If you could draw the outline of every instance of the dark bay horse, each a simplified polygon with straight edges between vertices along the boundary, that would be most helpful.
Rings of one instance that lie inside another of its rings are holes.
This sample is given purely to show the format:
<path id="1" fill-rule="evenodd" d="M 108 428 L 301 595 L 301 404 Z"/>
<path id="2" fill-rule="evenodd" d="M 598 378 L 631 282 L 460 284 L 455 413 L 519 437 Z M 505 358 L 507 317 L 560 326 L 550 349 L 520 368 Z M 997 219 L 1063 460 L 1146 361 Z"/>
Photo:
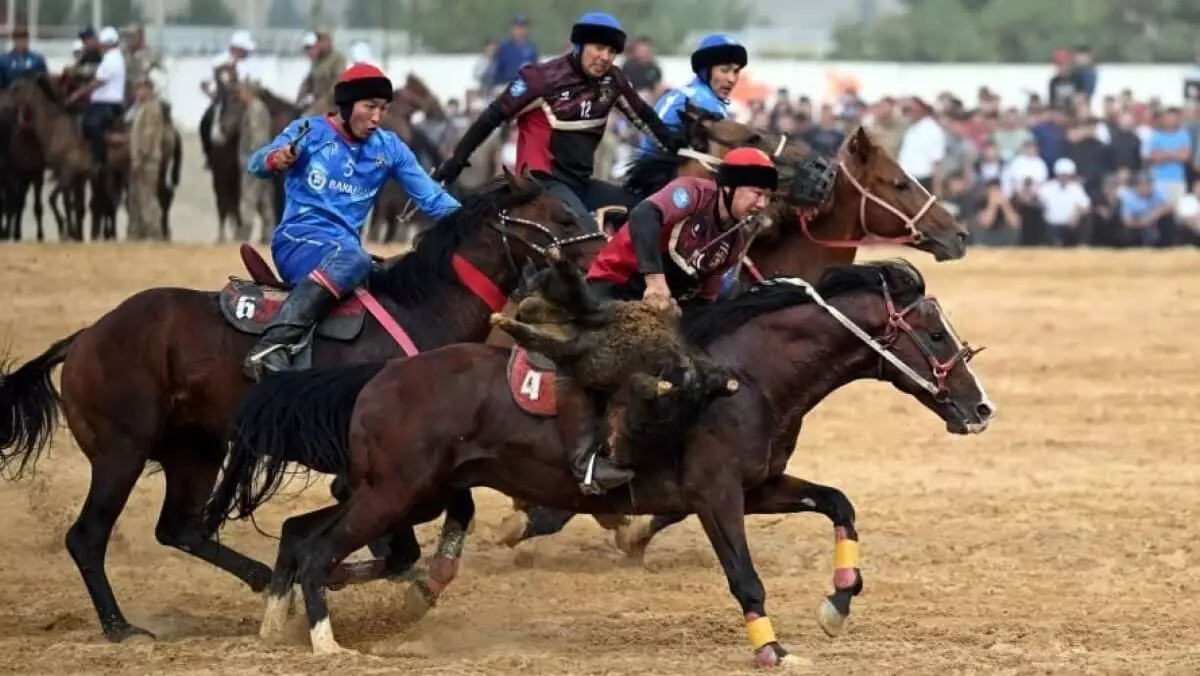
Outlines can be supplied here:
<path id="1" fill-rule="evenodd" d="M 91 487 L 78 519 L 67 534 L 66 546 L 79 569 L 108 640 L 119 641 L 144 631 L 130 624 L 120 610 L 105 571 L 105 553 L 113 526 L 148 461 L 161 464 L 167 491 L 155 534 L 160 543 L 176 548 L 231 573 L 258 591 L 270 580 L 270 568 L 202 535 L 197 518 L 212 488 L 224 455 L 221 439 L 235 404 L 250 385 L 243 375 L 240 362 L 257 337 L 231 327 L 228 316 L 231 293 L 156 287 L 135 294 L 91 325 L 62 340 L 16 370 L 0 369 L 0 465 L 19 471 L 34 463 L 53 435 L 59 398 L 52 381 L 52 369 L 62 363 L 61 402 L 70 429 L 91 465 Z M 464 201 L 463 208 L 424 232 L 413 251 L 378 268 L 367 285 L 420 351 L 462 341 L 482 341 L 490 331 L 489 317 L 516 288 L 524 264 L 544 265 L 544 249 L 558 244 L 568 257 L 592 257 L 596 237 L 533 179 L 507 175 L 486 190 Z M 316 341 L 312 359 L 317 366 L 382 360 L 402 352 L 393 336 L 374 318 L 364 318 L 360 334 Z M 415 536 L 408 530 L 414 559 L 419 557 Z"/>
<path id="2" fill-rule="evenodd" d="M 813 283 L 832 265 L 853 263 L 858 245 L 874 242 L 904 244 L 933 254 L 937 260 L 957 259 L 965 255 L 966 229 L 896 163 L 865 129 L 859 127 L 844 143 L 836 157 L 838 171 L 831 199 L 814 214 L 805 214 L 779 199 L 770 207 L 767 224 L 755 234 L 752 247 L 740 274 L 743 285 L 777 276 L 799 277 Z M 812 150 L 802 140 L 761 132 L 738 122 L 715 119 L 705 112 L 690 108 L 684 111 L 685 128 L 692 141 L 706 139 L 713 160 L 700 155 L 682 156 L 661 153 L 639 156 L 628 174 L 624 187 L 640 197 L 652 194 L 678 175 L 705 176 L 711 163 L 733 147 L 754 146 L 776 157 L 786 192 L 797 162 Z M 559 533 L 575 515 L 564 511 L 536 507 L 514 499 L 514 511 L 499 527 L 498 540 L 512 547 L 525 539 Z M 617 545 L 633 558 L 640 557 L 652 536 L 674 522 L 665 518 L 623 519 L 602 519 L 604 527 L 616 530 Z"/>
<path id="3" fill-rule="evenodd" d="M 221 480 L 205 512 L 205 525 L 213 530 L 226 518 L 246 518 L 276 490 L 288 462 L 351 477 L 350 501 L 287 519 L 283 527 L 261 635 L 273 639 L 288 616 L 295 582 L 302 586 L 313 650 L 321 654 L 338 652 L 323 594 L 330 571 L 348 554 L 427 510 L 424 505 L 465 487 L 484 486 L 536 503 L 580 513 L 698 514 L 742 611 L 758 664 L 776 667 L 787 655 L 767 619 L 764 588 L 750 559 L 744 526 L 744 514 L 818 512 L 830 518 L 835 532 L 835 591 L 821 603 L 823 621 L 841 625 L 862 585 L 854 507 L 840 490 L 789 476 L 784 472 L 804 415 L 833 391 L 852 381 L 871 378 L 889 382 L 943 419 L 950 433 L 982 433 L 995 411 L 968 362 L 976 351 L 961 342 L 916 270 L 902 260 L 828 269 L 814 289 L 798 279 L 769 281 L 736 298 L 684 312 L 683 334 L 742 382 L 737 394 L 714 402 L 692 432 L 671 431 L 675 443 L 657 446 L 653 456 L 634 459 L 640 469 L 631 486 L 599 497 L 581 494 L 551 420 L 524 414 L 514 403 L 507 374 L 508 352 L 487 345 L 453 345 L 407 359 L 271 378 L 248 392 L 231 424 L 231 452 Z M 444 587 L 453 578 L 461 551 L 461 537 L 435 557 L 436 583 Z M 466 524 L 447 521 L 446 529 L 460 533 Z"/>

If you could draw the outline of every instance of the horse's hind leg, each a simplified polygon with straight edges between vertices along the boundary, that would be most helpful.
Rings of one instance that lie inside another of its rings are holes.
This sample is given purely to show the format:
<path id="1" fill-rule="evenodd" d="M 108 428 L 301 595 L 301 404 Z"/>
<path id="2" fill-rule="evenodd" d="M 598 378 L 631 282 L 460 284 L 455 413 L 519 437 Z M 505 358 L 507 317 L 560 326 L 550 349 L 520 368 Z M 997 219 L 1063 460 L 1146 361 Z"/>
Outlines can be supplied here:
<path id="1" fill-rule="evenodd" d="M 850 612 L 851 598 L 862 592 L 863 582 L 861 573 L 858 536 L 855 525 L 855 510 L 846 495 L 837 488 L 811 483 L 798 478 L 784 475 L 768 481 L 747 494 L 745 514 L 770 514 L 816 512 L 826 515 L 834 525 L 834 557 L 833 592 L 823 600 L 818 610 L 818 623 L 826 634 L 833 636 L 839 635 Z"/>
<path id="2" fill-rule="evenodd" d="M 497 540 L 501 544 L 512 547 L 527 539 L 549 535 L 560 532 L 576 515 L 572 512 L 534 505 L 530 505 L 523 508 L 515 507 L 513 513 L 502 522 Z"/>
<path id="3" fill-rule="evenodd" d="M 80 438 L 80 444 L 91 462 L 91 481 L 88 494 L 79 516 L 67 533 L 65 545 L 78 568 L 97 612 L 105 637 L 111 642 L 120 642 L 136 634 L 153 636 L 146 631 L 130 624 L 121 611 L 105 571 L 106 551 L 115 522 L 124 508 L 133 487 L 145 466 L 147 457 L 138 450 L 138 442 L 113 431 L 107 438 L 97 438 L 94 444 Z"/>
<path id="4" fill-rule="evenodd" d="M 166 493 L 155 532 L 156 537 L 160 543 L 196 557 L 236 576 L 256 592 L 264 590 L 271 579 L 271 570 L 267 566 L 205 536 L 200 521 L 200 515 L 207 500 L 213 489 L 219 469 L 220 443 L 191 430 L 186 441 L 183 434 L 169 436 L 160 446 L 164 451 L 153 456 L 162 464 L 166 485 Z"/>
<path id="5" fill-rule="evenodd" d="M 411 580 L 405 599 L 406 619 L 414 621 L 425 615 L 429 609 L 435 606 L 441 594 L 456 577 L 469 526 L 474 519 L 475 505 L 470 489 L 457 489 L 452 491 L 446 507 L 446 515 L 435 553 L 429 564 L 428 575 Z"/>
<path id="6" fill-rule="evenodd" d="M 44 175 L 39 172 L 34 179 L 32 184 L 33 196 L 33 211 L 37 229 L 37 240 L 40 242 L 44 241 L 44 237 L 43 200 L 42 196 L 44 179 Z"/>
<path id="7" fill-rule="evenodd" d="M 298 551 L 321 526 L 332 521 L 342 506 L 332 505 L 319 510 L 286 519 L 282 527 L 274 570 L 267 588 L 265 613 L 260 630 L 260 637 L 267 642 L 282 642 L 286 636 L 286 625 L 293 608 L 294 586 L 298 572 Z"/>

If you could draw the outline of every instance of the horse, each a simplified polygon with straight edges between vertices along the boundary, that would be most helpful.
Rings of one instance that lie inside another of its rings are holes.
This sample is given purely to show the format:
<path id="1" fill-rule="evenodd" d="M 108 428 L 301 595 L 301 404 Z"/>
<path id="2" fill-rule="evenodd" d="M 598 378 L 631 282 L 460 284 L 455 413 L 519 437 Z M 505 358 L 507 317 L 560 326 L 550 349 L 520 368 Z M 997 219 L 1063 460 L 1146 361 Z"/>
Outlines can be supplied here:
<path id="1" fill-rule="evenodd" d="M 965 255 L 966 229 L 897 164 L 861 125 L 842 145 L 835 159 L 838 169 L 831 199 L 811 215 L 777 199 L 770 208 L 764 225 L 755 233 L 752 247 L 739 273 L 742 285 L 777 276 L 792 276 L 814 282 L 831 266 L 853 262 L 857 247 L 872 240 L 903 244 L 931 253 L 940 261 L 960 258 Z M 801 139 L 759 131 L 738 122 L 722 119 L 690 106 L 682 112 L 685 131 L 693 147 L 710 147 L 710 153 L 651 153 L 638 156 L 628 172 L 624 188 L 641 198 L 654 193 L 676 176 L 706 176 L 720 159 L 732 147 L 754 146 L 776 157 L 785 193 L 795 178 L 794 164 L 812 150 Z M 513 548 L 526 539 L 559 533 L 573 517 L 573 513 L 534 506 L 514 499 L 512 513 L 500 524 L 497 541 Z M 631 558 L 640 559 L 651 537 L 676 521 L 663 516 L 652 519 L 605 518 L 599 522 L 607 529 L 616 531 L 616 543 Z M 785 242 L 798 237 L 804 245 L 799 255 Z"/>
<path id="2" fill-rule="evenodd" d="M 516 404 L 507 372 L 508 351 L 487 345 L 453 345 L 404 360 L 302 373 L 265 381 L 247 393 L 230 426 L 231 451 L 222 478 L 205 510 L 206 529 L 215 530 L 227 518 L 247 518 L 280 487 L 287 463 L 352 477 L 351 499 L 284 521 L 261 636 L 275 639 L 288 615 L 295 582 L 301 585 L 314 653 L 338 652 L 323 593 L 331 570 L 348 554 L 465 487 L 484 486 L 536 503 L 582 513 L 698 514 L 744 615 L 758 664 L 778 666 L 788 654 L 775 637 L 764 606 L 765 592 L 751 562 L 744 529 L 744 514 L 819 512 L 831 519 L 835 534 L 835 591 L 821 604 L 822 623 L 839 628 L 849 613 L 850 599 L 863 590 L 854 508 L 842 491 L 785 474 L 803 416 L 833 391 L 850 382 L 870 378 L 887 381 L 940 417 L 951 434 L 982 433 L 996 410 L 969 364 L 977 350 L 960 341 L 935 299 L 926 296 L 922 276 L 904 260 L 830 268 L 814 287 L 800 279 L 772 279 L 731 300 L 684 312 L 682 333 L 721 367 L 738 374 L 741 386 L 733 396 L 714 400 L 692 430 L 648 430 L 674 441 L 635 456 L 639 471 L 630 488 L 595 497 L 580 493 L 552 421 L 524 414 Z M 465 523 L 448 521 L 442 537 L 455 545 L 441 549 L 430 568 L 440 589 L 451 582 L 457 569 Z"/>
<path id="3" fill-rule="evenodd" d="M 210 131 L 212 144 L 208 158 L 217 207 L 218 225 L 218 242 L 225 242 L 225 225 L 232 220 L 235 234 L 243 233 L 247 224 L 241 223 L 240 204 L 241 177 L 244 171 L 239 154 L 238 141 L 244 107 L 239 94 L 236 67 L 230 63 L 215 68 L 214 89 L 214 101 L 216 106 Z M 277 135 L 302 114 L 301 108 L 260 87 L 257 94 L 266 106 L 271 119 L 271 134 Z M 275 214 L 282 214 L 284 209 L 283 180 L 277 176 L 272 178 Z"/>
<path id="4" fill-rule="evenodd" d="M 47 198 L 57 223 L 60 241 L 83 241 L 83 223 L 85 186 L 93 171 L 93 162 L 89 148 L 72 113 L 67 109 L 58 90 L 60 84 L 43 74 L 23 79 L 10 87 L 8 93 L 15 108 L 18 129 L 27 130 L 37 142 L 46 167 L 52 172 L 56 185 Z M 35 194 L 35 217 L 39 210 L 37 206 L 38 199 Z"/>
<path id="5" fill-rule="evenodd" d="M 199 534 L 197 518 L 211 490 L 223 457 L 222 437 L 235 403 L 251 384 L 242 373 L 243 358 L 276 310 L 283 292 L 233 278 L 220 292 L 157 287 L 136 293 L 88 327 L 54 343 L 47 351 L 15 370 L 0 369 L 0 468 L 13 467 L 17 476 L 34 464 L 53 436 L 60 399 L 67 423 L 92 467 L 89 494 L 65 542 L 85 582 L 107 639 L 116 642 L 146 631 L 130 624 L 121 612 L 104 569 L 106 548 L 115 522 L 147 462 L 158 462 L 166 478 L 166 495 L 155 533 L 160 543 L 178 549 L 229 572 L 258 592 L 269 582 L 270 568 Z M 489 317 L 517 287 L 523 264 L 543 265 L 546 251 L 553 246 L 571 256 L 591 257 L 598 237 L 532 178 L 507 175 L 465 201 L 460 209 L 423 233 L 412 252 L 385 262 L 317 328 L 313 347 L 293 359 L 323 365 L 371 361 L 463 341 L 482 341 L 490 331 Z M 51 380 L 52 368 L 62 364 L 61 400 Z M 265 266 L 255 253 L 246 265 Z"/>
<path id="6" fill-rule="evenodd" d="M 27 108 L 18 109 L 6 91 L 0 106 L 6 126 L 2 129 L 8 140 L 4 151 L 6 169 L 3 187 L 3 209 L 0 215 L 0 240 L 11 239 L 18 242 L 22 240 L 22 225 L 27 196 L 32 188 L 33 194 L 33 209 L 37 232 L 36 237 L 38 242 L 44 241 L 44 216 L 42 195 L 46 168 L 46 162 L 42 147 L 33 129 Z"/>

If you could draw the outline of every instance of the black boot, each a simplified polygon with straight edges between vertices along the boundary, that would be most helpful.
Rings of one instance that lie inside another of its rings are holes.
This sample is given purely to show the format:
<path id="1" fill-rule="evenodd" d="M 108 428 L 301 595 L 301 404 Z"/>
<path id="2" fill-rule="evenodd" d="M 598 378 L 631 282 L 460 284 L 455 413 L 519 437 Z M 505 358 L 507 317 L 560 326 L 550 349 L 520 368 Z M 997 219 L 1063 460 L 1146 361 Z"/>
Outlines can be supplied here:
<path id="1" fill-rule="evenodd" d="M 252 347 L 244 361 L 243 369 L 247 376 L 257 381 L 266 373 L 273 373 L 291 369 L 291 356 L 305 338 L 309 331 L 337 305 L 339 299 L 318 283 L 306 277 L 291 291 L 277 315 L 267 327 L 259 341 Z"/>
<path id="2" fill-rule="evenodd" d="M 557 419 L 559 434 L 564 446 L 568 450 L 571 469 L 575 477 L 580 480 L 580 490 L 586 494 L 598 495 L 629 482 L 635 476 L 633 471 L 614 466 L 609 459 L 598 452 L 597 430 L 601 420 L 604 406 L 588 393 L 567 379 L 557 379 L 558 408 Z"/>

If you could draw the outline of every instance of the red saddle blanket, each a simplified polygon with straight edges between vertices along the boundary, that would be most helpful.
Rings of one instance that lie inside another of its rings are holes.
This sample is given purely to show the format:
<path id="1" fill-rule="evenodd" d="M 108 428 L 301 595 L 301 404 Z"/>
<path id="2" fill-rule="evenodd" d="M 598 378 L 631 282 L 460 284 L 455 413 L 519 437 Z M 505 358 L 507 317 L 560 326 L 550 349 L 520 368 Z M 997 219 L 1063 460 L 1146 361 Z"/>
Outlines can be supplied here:
<path id="1" fill-rule="evenodd" d="M 555 382 L 556 376 L 553 362 L 539 354 L 529 352 L 524 348 L 516 346 L 512 350 L 507 369 L 511 394 L 515 403 L 526 413 L 541 417 L 554 417 L 557 413 L 557 406 Z"/>

